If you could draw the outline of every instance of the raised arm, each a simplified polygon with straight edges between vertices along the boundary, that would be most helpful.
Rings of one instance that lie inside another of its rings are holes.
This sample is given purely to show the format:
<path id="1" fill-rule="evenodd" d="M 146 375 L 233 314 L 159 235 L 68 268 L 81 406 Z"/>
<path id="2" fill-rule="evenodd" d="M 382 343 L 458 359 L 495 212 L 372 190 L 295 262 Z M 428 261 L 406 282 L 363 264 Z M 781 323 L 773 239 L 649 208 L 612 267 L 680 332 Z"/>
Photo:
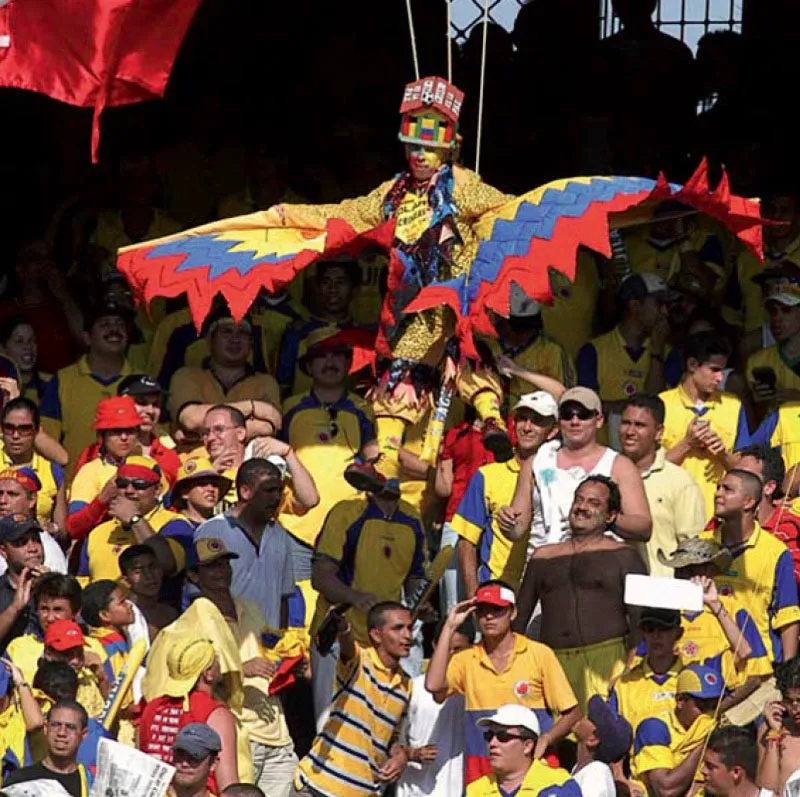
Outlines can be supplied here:
<path id="1" fill-rule="evenodd" d="M 533 510 L 532 505 L 532 497 L 534 482 L 532 462 L 527 460 L 522 466 L 518 477 L 514 495 L 510 506 L 502 508 L 497 515 L 498 525 L 502 533 L 513 543 L 522 538 L 531 527 Z"/>
<path id="2" fill-rule="evenodd" d="M 630 541 L 646 542 L 650 539 L 652 531 L 652 520 L 643 482 L 640 474 L 635 465 L 625 456 L 619 454 L 614 461 L 612 472 L 612 477 L 618 484 L 622 497 L 622 511 L 617 517 L 614 530 L 621 538 Z"/>

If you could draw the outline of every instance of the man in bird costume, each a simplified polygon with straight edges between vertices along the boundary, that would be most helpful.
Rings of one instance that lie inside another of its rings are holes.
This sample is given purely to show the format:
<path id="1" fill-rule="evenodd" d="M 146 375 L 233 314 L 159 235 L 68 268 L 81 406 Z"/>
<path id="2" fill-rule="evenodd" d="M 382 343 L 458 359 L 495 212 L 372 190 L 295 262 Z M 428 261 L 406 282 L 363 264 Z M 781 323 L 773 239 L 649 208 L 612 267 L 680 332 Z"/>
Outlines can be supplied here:
<path id="1" fill-rule="evenodd" d="M 657 181 L 634 177 L 587 177 L 558 180 L 515 198 L 486 185 L 476 173 L 458 165 L 458 121 L 464 93 L 441 77 L 427 77 L 406 85 L 400 109 L 400 140 L 404 143 L 409 168 L 362 197 L 331 204 L 307 205 L 284 204 L 246 216 L 222 220 L 183 233 L 120 250 L 119 267 L 143 301 L 186 293 L 195 322 L 201 324 L 216 294 L 221 292 L 235 317 L 242 316 L 262 288 L 276 293 L 312 262 L 355 253 L 372 244 L 389 252 L 387 288 L 375 347 L 377 380 L 371 392 L 382 454 L 381 472 L 390 476 L 398 472 L 398 446 L 407 425 L 417 423 L 434 407 L 422 458 L 434 463 L 450 398 L 455 389 L 484 422 L 484 443 L 500 461 L 513 455 L 500 411 L 501 381 L 489 362 L 480 357 L 472 333 L 497 336 L 492 318 L 513 315 L 515 301 L 551 301 L 550 269 L 575 277 L 577 247 L 584 246 L 610 258 L 609 227 L 620 225 L 624 212 L 635 207 L 637 218 L 665 199 L 676 198 L 721 221 L 758 255 L 762 244 L 758 203 L 730 195 L 726 176 L 714 192 L 709 189 L 705 162 L 685 186 L 671 186 L 661 175 Z M 361 489 L 384 490 L 386 479 L 369 463 L 354 463 L 348 470 L 348 482 Z"/>

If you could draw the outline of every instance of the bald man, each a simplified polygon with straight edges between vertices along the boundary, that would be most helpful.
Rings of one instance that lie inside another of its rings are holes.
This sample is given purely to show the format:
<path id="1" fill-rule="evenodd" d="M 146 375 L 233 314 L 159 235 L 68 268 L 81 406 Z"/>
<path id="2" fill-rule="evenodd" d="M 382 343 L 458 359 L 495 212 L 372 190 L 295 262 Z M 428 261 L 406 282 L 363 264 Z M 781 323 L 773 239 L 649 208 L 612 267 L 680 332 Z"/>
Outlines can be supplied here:
<path id="1" fill-rule="evenodd" d="M 791 554 L 786 545 L 762 529 L 755 518 L 762 495 L 762 483 L 758 476 L 746 470 L 733 469 L 728 471 L 715 491 L 714 512 L 718 522 L 715 528 L 704 531 L 702 536 L 715 541 L 729 549 L 734 558 L 728 570 L 715 579 L 721 594 L 733 595 L 755 621 L 771 659 L 777 664 L 797 656 L 798 650 L 798 631 L 800 627 L 800 610 Z"/>

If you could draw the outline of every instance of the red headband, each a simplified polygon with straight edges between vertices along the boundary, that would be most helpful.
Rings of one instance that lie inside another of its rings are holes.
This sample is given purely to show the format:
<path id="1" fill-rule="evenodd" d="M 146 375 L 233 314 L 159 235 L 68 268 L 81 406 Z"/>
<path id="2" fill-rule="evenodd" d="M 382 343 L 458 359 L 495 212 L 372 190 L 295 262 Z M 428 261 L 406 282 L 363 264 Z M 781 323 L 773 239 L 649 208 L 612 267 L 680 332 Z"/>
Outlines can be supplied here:
<path id="1" fill-rule="evenodd" d="M 134 479 L 143 479 L 154 484 L 160 483 L 160 476 L 154 470 L 145 466 L 136 464 L 123 464 L 117 468 L 117 476 L 120 477 Z"/>
<path id="2" fill-rule="evenodd" d="M 11 480 L 21 485 L 27 492 L 38 492 L 41 488 L 41 484 L 37 484 L 35 480 L 31 476 L 17 470 L 11 469 L 6 469 L 0 473 L 0 480 Z"/>

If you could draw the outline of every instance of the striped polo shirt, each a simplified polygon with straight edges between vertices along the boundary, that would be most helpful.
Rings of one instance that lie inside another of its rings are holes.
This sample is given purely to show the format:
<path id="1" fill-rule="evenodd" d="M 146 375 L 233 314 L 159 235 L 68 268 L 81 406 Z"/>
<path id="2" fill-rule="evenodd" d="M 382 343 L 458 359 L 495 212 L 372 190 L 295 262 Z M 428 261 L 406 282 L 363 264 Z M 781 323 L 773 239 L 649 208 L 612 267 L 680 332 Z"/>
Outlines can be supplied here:
<path id="1" fill-rule="evenodd" d="M 383 785 L 375 775 L 389 757 L 389 751 L 407 711 L 412 689 L 411 679 L 401 668 L 393 672 L 385 666 L 374 649 L 356 646 L 356 656 L 350 661 L 337 663 L 336 690 L 328 719 L 321 733 L 316 737 L 309 753 L 300 763 L 295 778 L 295 788 L 308 787 L 330 797 L 361 797 L 379 792 Z"/>

